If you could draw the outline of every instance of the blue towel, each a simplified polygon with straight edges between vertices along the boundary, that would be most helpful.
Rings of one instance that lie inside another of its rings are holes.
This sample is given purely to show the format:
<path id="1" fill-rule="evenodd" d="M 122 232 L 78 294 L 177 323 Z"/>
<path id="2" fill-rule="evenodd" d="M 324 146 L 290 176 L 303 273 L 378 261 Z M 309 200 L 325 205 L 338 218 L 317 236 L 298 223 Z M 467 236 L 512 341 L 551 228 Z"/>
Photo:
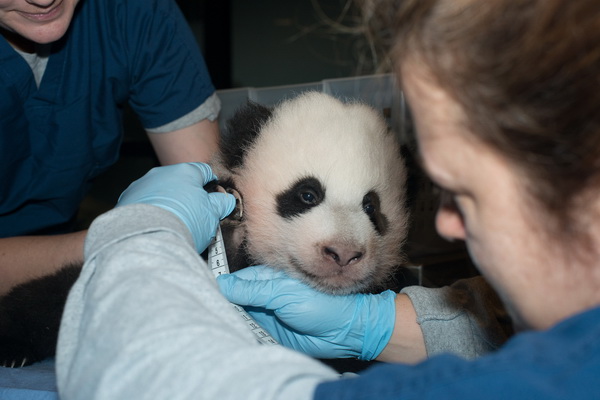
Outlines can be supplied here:
<path id="1" fill-rule="evenodd" d="M 0 400 L 58 400 L 54 359 L 49 359 L 26 367 L 13 369 L 9 368 L 0 367 Z"/>

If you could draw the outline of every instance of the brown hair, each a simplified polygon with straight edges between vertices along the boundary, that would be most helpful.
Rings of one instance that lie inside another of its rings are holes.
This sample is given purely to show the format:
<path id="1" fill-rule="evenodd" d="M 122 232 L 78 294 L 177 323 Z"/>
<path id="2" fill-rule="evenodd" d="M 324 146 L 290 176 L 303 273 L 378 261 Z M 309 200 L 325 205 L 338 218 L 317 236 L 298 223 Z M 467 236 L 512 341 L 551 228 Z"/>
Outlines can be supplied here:
<path id="1" fill-rule="evenodd" d="M 600 1 L 594 0 L 362 0 L 363 15 L 370 20 L 370 25 L 387 44 L 394 62 L 399 66 L 406 57 L 417 57 L 441 86 L 463 106 L 468 117 L 469 131 L 513 161 L 522 172 L 534 198 L 557 218 L 558 228 L 570 230 L 578 200 L 590 193 L 596 195 L 600 176 Z"/>

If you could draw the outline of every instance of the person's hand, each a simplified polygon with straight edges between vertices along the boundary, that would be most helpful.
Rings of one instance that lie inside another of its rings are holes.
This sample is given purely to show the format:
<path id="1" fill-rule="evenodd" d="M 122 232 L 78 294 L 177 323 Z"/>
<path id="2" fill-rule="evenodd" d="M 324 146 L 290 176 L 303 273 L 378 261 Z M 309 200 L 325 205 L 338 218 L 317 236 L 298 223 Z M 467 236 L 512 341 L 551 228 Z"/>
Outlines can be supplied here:
<path id="1" fill-rule="evenodd" d="M 219 276 L 217 281 L 224 296 L 231 302 L 243 306 L 252 317 L 277 340 L 283 345 L 319 358 L 347 358 L 356 357 L 363 360 L 371 360 L 376 358 L 386 346 L 392 334 L 395 322 L 395 301 L 396 293 L 389 291 L 378 294 L 331 295 L 319 292 L 301 282 L 286 275 L 283 271 L 265 266 L 257 266 L 243 269 L 234 273 Z"/>
<path id="2" fill-rule="evenodd" d="M 154 168 L 141 178 L 132 183 L 121 195 L 116 207 L 132 204 L 143 203 L 157 206 L 172 212 L 182 220 L 190 230 L 194 239 L 196 249 L 200 252 L 205 250 L 215 235 L 220 220 L 230 214 L 235 206 L 235 199 L 233 195 L 224 193 L 207 193 L 202 186 L 216 178 L 209 166 L 201 163 L 184 163 Z"/>

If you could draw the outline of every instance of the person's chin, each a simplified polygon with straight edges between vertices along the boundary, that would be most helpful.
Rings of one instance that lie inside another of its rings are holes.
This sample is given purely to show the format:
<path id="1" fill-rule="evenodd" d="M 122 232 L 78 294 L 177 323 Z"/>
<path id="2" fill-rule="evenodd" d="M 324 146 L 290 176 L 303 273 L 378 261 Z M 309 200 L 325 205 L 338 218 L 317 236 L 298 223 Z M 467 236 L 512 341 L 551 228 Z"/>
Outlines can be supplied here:
<path id="1" fill-rule="evenodd" d="M 49 23 L 39 24 L 28 21 L 22 21 L 18 24 L 14 24 L 8 27 L 7 32 L 12 32 L 13 37 L 12 40 L 8 36 L 8 40 L 13 42 L 17 45 L 23 41 L 29 41 L 34 43 L 43 44 L 51 43 L 56 41 L 63 37 L 70 24 L 70 19 L 66 19 L 62 20 L 56 20 Z"/>
<path id="2" fill-rule="evenodd" d="M 46 14 L 29 14 L 21 13 L 20 16 L 21 21 L 19 29 L 15 29 L 16 32 L 31 41 L 41 44 L 51 43 L 60 39 L 65 33 L 70 25 L 73 15 L 73 10 L 67 7 L 64 0 L 56 9 Z"/>
<path id="3" fill-rule="evenodd" d="M 57 24 L 57 26 L 47 27 L 44 29 L 34 33 L 28 36 L 28 39 L 36 43 L 41 44 L 46 44 L 54 42 L 58 40 L 63 37 L 67 30 L 69 25 L 67 24 Z"/>

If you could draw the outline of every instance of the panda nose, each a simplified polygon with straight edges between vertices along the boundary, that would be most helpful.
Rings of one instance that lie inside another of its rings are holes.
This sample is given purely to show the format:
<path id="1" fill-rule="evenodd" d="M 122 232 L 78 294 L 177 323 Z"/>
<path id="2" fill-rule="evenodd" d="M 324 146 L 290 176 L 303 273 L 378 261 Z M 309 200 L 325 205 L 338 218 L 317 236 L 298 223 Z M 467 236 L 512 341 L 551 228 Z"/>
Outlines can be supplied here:
<path id="1" fill-rule="evenodd" d="M 349 247 L 341 245 L 336 246 L 324 246 L 322 250 L 324 257 L 330 258 L 337 263 L 340 267 L 344 267 L 356 262 L 360 260 L 363 256 L 363 252 L 357 251 Z"/>

